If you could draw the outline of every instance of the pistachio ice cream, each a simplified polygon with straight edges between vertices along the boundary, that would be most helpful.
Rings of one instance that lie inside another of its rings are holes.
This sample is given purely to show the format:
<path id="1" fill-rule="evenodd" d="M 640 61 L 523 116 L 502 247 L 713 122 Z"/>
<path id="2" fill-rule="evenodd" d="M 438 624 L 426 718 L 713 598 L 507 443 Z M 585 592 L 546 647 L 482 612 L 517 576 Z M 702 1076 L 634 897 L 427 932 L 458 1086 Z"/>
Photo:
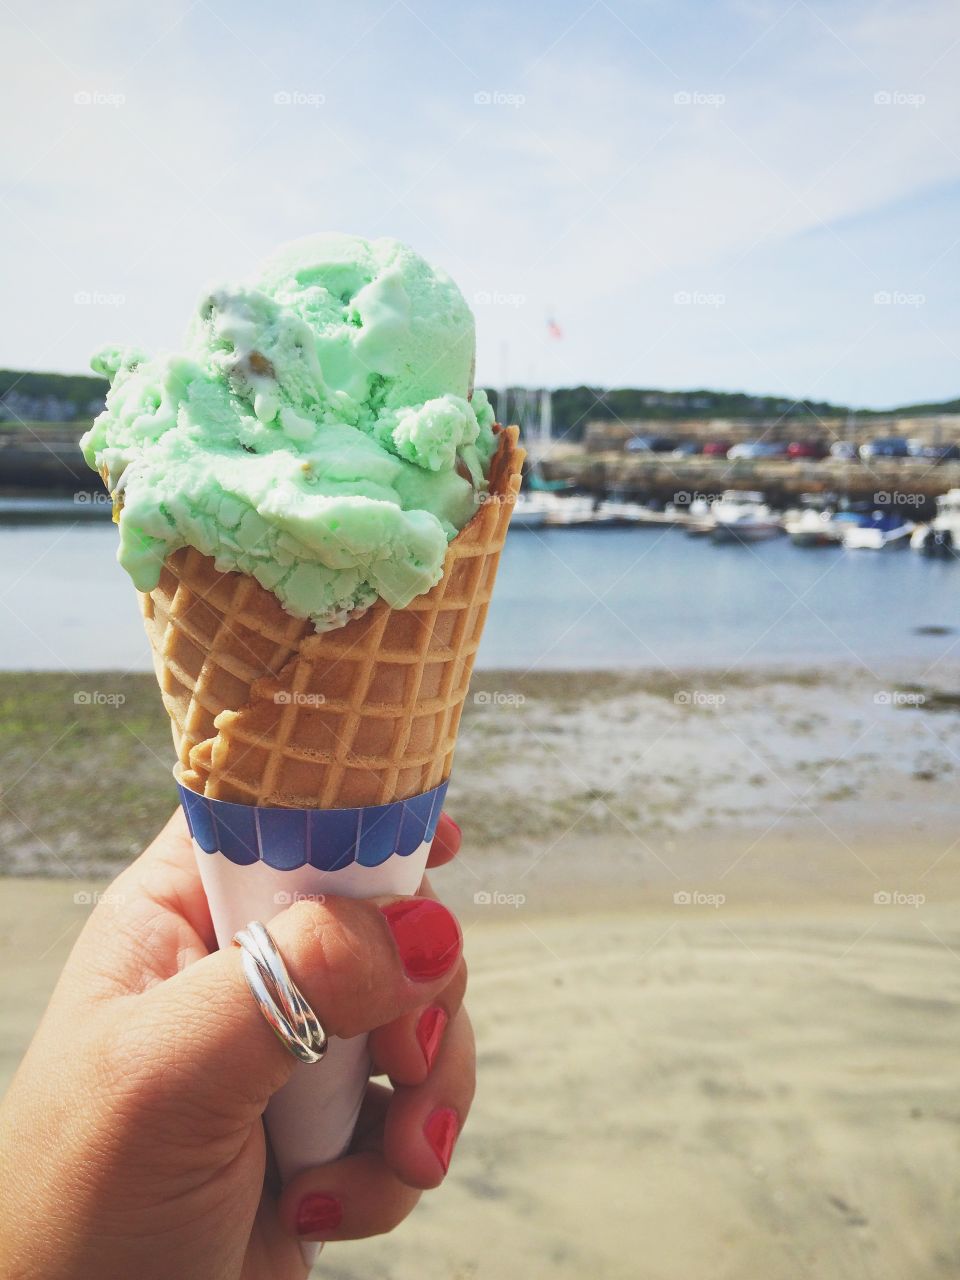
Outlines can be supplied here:
<path id="1" fill-rule="evenodd" d="M 190 546 L 213 558 L 218 570 L 246 573 L 276 595 L 288 613 L 327 630 L 380 597 L 399 609 L 440 581 L 448 542 L 470 521 L 483 497 L 494 444 L 493 414 L 483 391 L 473 391 L 474 321 L 454 281 L 399 242 L 330 233 L 295 241 L 272 255 L 249 281 L 208 291 L 190 323 L 183 351 L 150 357 L 134 347 L 104 349 L 92 366 L 111 380 L 105 408 L 81 442 L 88 465 L 100 471 L 114 496 L 120 533 L 119 560 L 142 593 L 156 588 L 165 559 L 179 547 Z"/>

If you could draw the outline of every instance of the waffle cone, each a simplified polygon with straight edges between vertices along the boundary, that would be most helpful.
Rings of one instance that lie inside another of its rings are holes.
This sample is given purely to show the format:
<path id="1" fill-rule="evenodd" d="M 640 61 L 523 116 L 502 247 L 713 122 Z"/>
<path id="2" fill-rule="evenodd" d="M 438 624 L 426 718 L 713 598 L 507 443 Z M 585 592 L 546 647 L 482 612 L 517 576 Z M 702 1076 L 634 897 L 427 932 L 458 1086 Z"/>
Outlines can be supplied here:
<path id="1" fill-rule="evenodd" d="M 212 798 L 262 806 L 334 808 L 383 804 L 429 791 L 449 776 L 460 719 L 524 460 L 516 427 L 502 429 L 491 467 L 488 499 L 449 546 L 440 583 L 401 610 L 380 601 L 340 629 L 317 634 L 309 621 L 288 616 L 275 596 L 247 575 L 217 572 L 213 560 L 188 547 L 168 557 L 157 588 L 140 598 L 161 693 L 168 712 L 185 785 Z"/>

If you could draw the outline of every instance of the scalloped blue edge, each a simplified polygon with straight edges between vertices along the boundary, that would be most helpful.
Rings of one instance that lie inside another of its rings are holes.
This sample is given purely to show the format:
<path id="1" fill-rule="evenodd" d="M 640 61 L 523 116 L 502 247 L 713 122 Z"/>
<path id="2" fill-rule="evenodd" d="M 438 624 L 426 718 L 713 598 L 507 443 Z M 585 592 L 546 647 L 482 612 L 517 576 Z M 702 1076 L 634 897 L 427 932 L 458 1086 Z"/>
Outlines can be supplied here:
<path id="1" fill-rule="evenodd" d="M 335 871 L 353 863 L 375 868 L 395 854 L 405 857 L 433 838 L 447 791 L 448 782 L 416 797 L 383 805 L 349 809 L 288 809 L 251 806 L 204 797 L 176 782 L 192 839 L 208 854 L 220 854 L 236 865 L 248 865 L 261 861 L 278 870 L 295 870 L 308 864 L 322 871 Z"/>

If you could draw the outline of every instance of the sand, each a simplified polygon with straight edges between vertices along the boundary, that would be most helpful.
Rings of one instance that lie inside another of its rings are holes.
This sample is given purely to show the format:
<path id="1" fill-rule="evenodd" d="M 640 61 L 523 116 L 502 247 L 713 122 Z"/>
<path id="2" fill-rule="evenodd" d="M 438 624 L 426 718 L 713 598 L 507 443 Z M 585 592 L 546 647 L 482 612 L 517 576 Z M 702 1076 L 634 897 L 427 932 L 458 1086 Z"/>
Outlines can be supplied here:
<path id="1" fill-rule="evenodd" d="M 463 918 L 472 975 L 470 1001 L 481 1048 L 479 1095 L 444 1188 L 426 1197 L 414 1218 L 390 1238 L 328 1248 L 317 1273 L 343 1280 L 446 1280 L 609 1277 L 651 1280 L 830 1277 L 926 1280 L 960 1273 L 956 1223 L 960 1122 L 956 1082 L 960 1000 L 960 893 L 917 905 L 857 902 L 852 882 L 845 901 L 750 900 L 747 885 L 719 906 L 658 900 L 655 887 L 613 910 L 581 900 L 575 912 L 551 903 L 474 902 L 463 868 L 437 876 Z M 0 908 L 0 979 L 7 994 L 0 1023 L 4 1080 L 11 1070 L 87 912 L 95 881 L 7 880 Z"/>

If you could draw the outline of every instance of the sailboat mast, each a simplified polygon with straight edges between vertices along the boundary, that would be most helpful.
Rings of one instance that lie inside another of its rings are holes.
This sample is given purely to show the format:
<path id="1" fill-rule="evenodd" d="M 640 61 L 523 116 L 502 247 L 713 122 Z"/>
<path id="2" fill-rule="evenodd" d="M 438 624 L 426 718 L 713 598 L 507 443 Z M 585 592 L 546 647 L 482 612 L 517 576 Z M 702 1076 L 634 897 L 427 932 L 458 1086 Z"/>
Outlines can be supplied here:
<path id="1" fill-rule="evenodd" d="M 545 450 L 552 440 L 552 392 L 546 388 L 541 389 L 540 406 L 539 442 L 541 449 Z"/>
<path id="2" fill-rule="evenodd" d="M 500 425 L 505 426 L 510 425 L 508 398 L 508 343 L 502 342 L 500 350 L 501 363 L 500 376 L 501 386 L 498 396 L 497 415 Z"/>

